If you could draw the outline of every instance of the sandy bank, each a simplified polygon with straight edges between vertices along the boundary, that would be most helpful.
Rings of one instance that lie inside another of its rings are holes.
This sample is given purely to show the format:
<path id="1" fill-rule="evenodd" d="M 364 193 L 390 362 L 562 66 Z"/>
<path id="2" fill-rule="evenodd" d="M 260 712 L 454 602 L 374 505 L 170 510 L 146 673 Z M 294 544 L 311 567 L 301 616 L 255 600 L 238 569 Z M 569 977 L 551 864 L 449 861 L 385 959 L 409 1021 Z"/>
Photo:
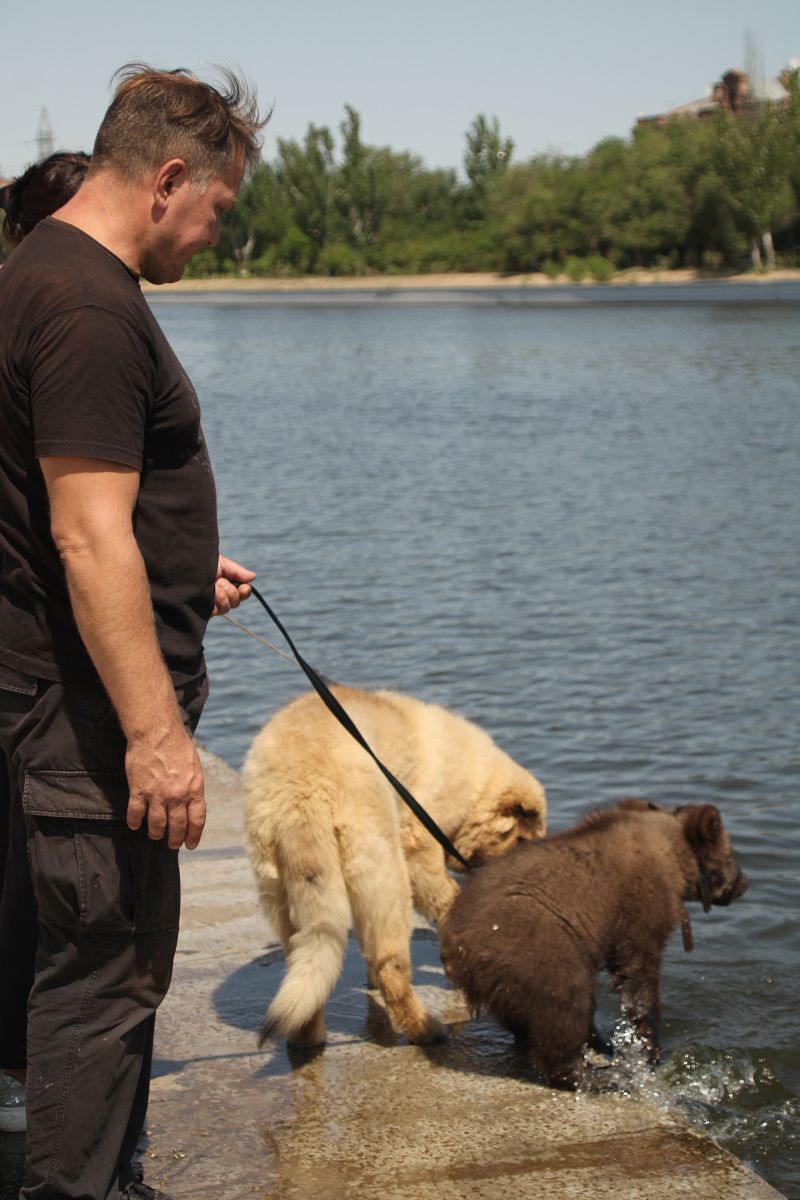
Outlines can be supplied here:
<path id="1" fill-rule="evenodd" d="M 351 290 L 390 291 L 405 290 L 539 288 L 579 286 L 590 288 L 600 286 L 593 281 L 585 280 L 577 286 L 564 275 L 552 280 L 542 273 L 521 274 L 477 273 L 440 273 L 420 275 L 382 275 L 351 277 L 318 277 L 282 278 L 252 277 L 244 278 L 220 277 L 182 280 L 176 283 L 157 286 L 142 281 L 143 290 L 150 292 L 248 292 L 347 291 Z M 787 281 L 800 281 L 800 269 L 785 269 L 759 275 L 748 273 L 726 276 L 707 276 L 693 269 L 658 271 L 632 270 L 621 272 L 610 281 L 610 286 L 681 284 L 719 280 L 730 283 L 764 284 Z"/>

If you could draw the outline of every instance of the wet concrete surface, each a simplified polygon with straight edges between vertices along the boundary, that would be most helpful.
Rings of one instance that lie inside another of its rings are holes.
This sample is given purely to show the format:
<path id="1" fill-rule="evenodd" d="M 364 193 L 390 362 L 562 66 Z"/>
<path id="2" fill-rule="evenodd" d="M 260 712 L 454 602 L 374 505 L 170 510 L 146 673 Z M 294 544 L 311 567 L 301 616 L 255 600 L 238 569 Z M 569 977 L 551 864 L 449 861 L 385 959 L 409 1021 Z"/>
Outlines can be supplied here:
<path id="1" fill-rule="evenodd" d="M 256 1033 L 283 971 L 282 958 L 260 913 L 243 842 L 238 774 L 204 753 L 210 817 L 200 850 L 183 855 L 184 918 L 172 989 L 159 1014 L 155 1067 L 144 1159 L 148 1182 L 162 1186 L 176 1200 L 401 1200 L 527 1198 L 612 1197 L 629 1200 L 687 1197 L 768 1198 L 779 1194 L 705 1136 L 658 1106 L 621 1096 L 566 1095 L 539 1085 L 507 1036 L 489 1023 L 469 1021 L 461 999 L 446 985 L 433 932 L 420 927 L 413 938 L 415 982 L 426 1004 L 455 1028 L 448 1044 L 431 1048 L 414 1047 L 393 1035 L 377 994 L 366 989 L 364 966 L 354 941 L 349 943 L 344 973 L 326 1010 L 329 1044 L 316 1056 L 290 1056 L 282 1042 L 258 1050 Z"/>

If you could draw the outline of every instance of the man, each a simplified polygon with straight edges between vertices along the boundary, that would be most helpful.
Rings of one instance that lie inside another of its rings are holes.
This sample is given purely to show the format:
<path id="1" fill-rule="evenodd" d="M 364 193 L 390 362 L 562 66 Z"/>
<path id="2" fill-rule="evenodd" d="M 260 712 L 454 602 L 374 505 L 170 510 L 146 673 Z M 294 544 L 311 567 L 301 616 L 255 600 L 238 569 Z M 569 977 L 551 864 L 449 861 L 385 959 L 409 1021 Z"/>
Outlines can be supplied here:
<path id="1" fill-rule="evenodd" d="M 5 868 L 0 915 L 0 1067 L 27 1077 L 28 1126 L 23 1200 L 162 1196 L 136 1178 L 132 1160 L 146 1112 L 155 1010 L 169 987 L 179 914 L 178 847 L 197 847 L 205 818 L 202 773 L 191 736 L 207 694 L 201 643 L 208 618 L 246 599 L 253 573 L 218 555 L 214 488 L 193 388 L 140 293 L 139 276 L 156 283 L 178 280 L 194 252 L 217 241 L 220 217 L 233 207 L 245 168 L 258 158 L 261 122 L 252 94 L 230 73 L 223 93 L 183 71 L 162 72 L 139 66 L 125 69 L 97 136 L 89 175 L 76 195 L 28 236 L 0 272 L 0 546 L 4 579 L 0 599 L 0 870 Z"/>

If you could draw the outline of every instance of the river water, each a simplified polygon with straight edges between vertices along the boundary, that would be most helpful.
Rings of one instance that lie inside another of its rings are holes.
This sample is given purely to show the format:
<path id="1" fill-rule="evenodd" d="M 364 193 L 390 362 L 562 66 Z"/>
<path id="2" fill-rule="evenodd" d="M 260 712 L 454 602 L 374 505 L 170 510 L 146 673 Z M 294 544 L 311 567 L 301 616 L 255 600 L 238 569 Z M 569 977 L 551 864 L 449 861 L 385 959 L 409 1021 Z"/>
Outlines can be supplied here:
<path id="1" fill-rule="evenodd" d="M 465 303 L 276 302 L 275 296 L 151 301 L 198 391 L 220 496 L 222 542 L 226 553 L 258 569 L 259 584 L 312 664 L 338 682 L 395 688 L 455 708 L 483 726 L 547 788 L 551 831 L 569 826 L 586 809 L 633 793 L 663 804 L 710 802 L 719 806 L 751 888 L 741 902 L 706 916 L 693 905 L 694 952 L 687 956 L 676 933 L 662 970 L 665 1062 L 646 1090 L 708 1131 L 788 1196 L 800 1197 L 798 863 L 800 807 L 797 737 L 800 604 L 799 307 L 794 303 L 720 303 L 715 295 L 700 302 L 556 305 Z M 199 732 L 207 747 L 237 766 L 262 721 L 304 687 L 298 670 L 223 621 L 215 621 L 206 640 L 213 692 Z M 252 603 L 237 615 L 271 642 L 281 638 Z"/>

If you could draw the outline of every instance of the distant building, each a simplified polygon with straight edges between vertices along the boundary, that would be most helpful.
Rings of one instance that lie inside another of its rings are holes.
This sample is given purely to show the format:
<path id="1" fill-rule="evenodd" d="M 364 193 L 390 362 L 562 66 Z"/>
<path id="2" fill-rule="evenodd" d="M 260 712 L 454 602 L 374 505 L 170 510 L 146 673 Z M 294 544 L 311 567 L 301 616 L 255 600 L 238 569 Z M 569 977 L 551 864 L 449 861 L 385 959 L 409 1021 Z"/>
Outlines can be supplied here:
<path id="1" fill-rule="evenodd" d="M 687 102 L 663 113 L 637 117 L 637 125 L 648 124 L 660 126 L 675 118 L 701 119 L 712 115 L 721 109 L 735 116 L 741 116 L 764 103 L 771 102 L 783 106 L 788 100 L 787 84 L 789 75 L 800 70 L 800 58 L 793 58 L 777 78 L 751 81 L 747 73 L 737 69 L 730 69 L 715 83 L 708 88 L 705 97 Z"/>

